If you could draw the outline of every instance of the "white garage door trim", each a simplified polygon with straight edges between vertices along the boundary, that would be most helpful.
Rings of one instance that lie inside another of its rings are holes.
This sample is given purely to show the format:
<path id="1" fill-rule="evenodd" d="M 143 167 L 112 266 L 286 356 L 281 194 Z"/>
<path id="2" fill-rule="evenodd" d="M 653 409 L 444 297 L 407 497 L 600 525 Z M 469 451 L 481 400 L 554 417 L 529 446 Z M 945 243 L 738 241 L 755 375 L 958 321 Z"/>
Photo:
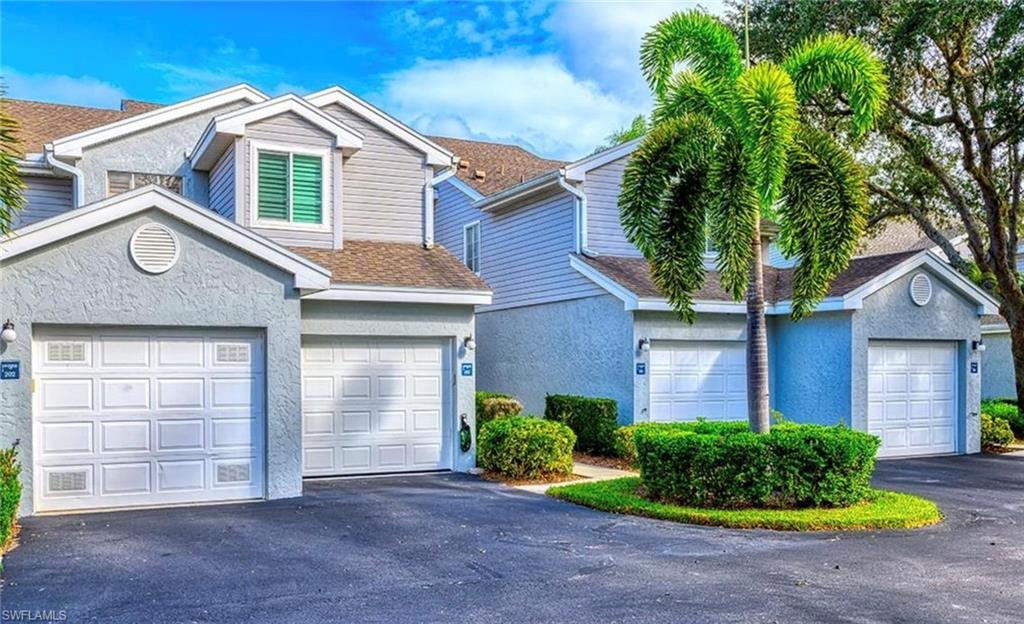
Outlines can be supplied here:
<path id="1" fill-rule="evenodd" d="M 648 393 L 649 405 L 649 420 L 654 421 L 689 421 L 701 417 L 711 420 L 744 420 L 748 417 L 745 351 L 745 341 L 676 341 L 656 340 L 651 343 Z"/>
<path id="2" fill-rule="evenodd" d="M 302 385 L 303 475 L 308 477 L 451 470 L 454 462 L 453 364 L 451 338 L 345 337 L 304 337 L 302 351 Z"/>
<path id="3" fill-rule="evenodd" d="M 867 424 L 868 432 L 883 439 L 878 457 L 900 457 L 956 453 L 959 419 L 958 412 L 957 346 L 955 342 L 870 340 L 868 348 L 868 391 Z"/>
<path id="4" fill-rule="evenodd" d="M 54 327 L 38 329 L 33 339 L 33 496 L 35 512 L 154 506 L 262 498 L 264 494 L 265 383 L 263 338 L 256 332 L 220 329 Z"/>

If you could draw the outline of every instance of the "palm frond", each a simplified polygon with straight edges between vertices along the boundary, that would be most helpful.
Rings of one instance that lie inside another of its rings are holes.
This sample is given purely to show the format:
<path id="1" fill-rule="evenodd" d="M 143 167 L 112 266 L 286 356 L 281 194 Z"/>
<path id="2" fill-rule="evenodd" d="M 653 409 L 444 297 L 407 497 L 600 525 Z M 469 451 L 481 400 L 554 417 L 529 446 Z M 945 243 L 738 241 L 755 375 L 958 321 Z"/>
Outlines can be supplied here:
<path id="1" fill-rule="evenodd" d="M 730 123 L 725 105 L 729 98 L 731 86 L 725 86 L 719 81 L 707 79 L 701 75 L 689 70 L 685 70 L 677 73 L 669 79 L 668 87 L 662 97 L 656 102 L 651 121 L 657 123 L 686 114 L 698 114 L 705 115 L 724 126 Z"/>
<path id="2" fill-rule="evenodd" d="M 866 176 L 849 151 L 829 135 L 809 128 L 804 128 L 796 135 L 790 155 L 780 222 L 780 248 L 787 256 L 800 258 L 794 273 L 792 317 L 797 320 L 809 314 L 826 295 L 833 280 L 847 267 L 865 227 L 868 210 Z"/>
<path id="3" fill-rule="evenodd" d="M 659 240 L 663 234 L 661 214 L 674 177 L 682 171 L 706 169 L 721 134 L 706 117 L 695 115 L 684 115 L 656 125 L 648 132 L 633 153 L 625 169 L 619 197 L 620 220 L 627 238 L 649 259 L 654 257 Z"/>
<path id="4" fill-rule="evenodd" d="M 735 104 L 738 129 L 745 151 L 745 159 L 758 192 L 763 210 L 771 210 L 779 196 L 786 171 L 787 152 L 798 120 L 798 108 L 793 82 L 784 70 L 773 63 L 766 62 L 745 70 L 737 82 Z"/>
<path id="5" fill-rule="evenodd" d="M 749 167 L 744 161 L 744 152 L 738 138 L 726 135 L 710 168 L 710 185 L 714 193 L 708 209 L 709 234 L 718 249 L 717 266 L 723 286 L 735 300 L 739 301 L 744 297 L 749 283 L 750 269 L 753 258 L 751 244 L 755 235 L 759 213 L 759 199 L 749 174 Z"/>
<path id="6" fill-rule="evenodd" d="M 721 21 L 698 10 L 674 13 L 657 24 L 644 36 L 641 46 L 640 61 L 642 71 L 657 100 L 667 92 L 671 78 L 680 63 L 686 63 L 691 70 L 708 77 L 717 77 L 729 81 L 735 80 L 743 70 L 742 58 L 735 37 Z"/>
<path id="7" fill-rule="evenodd" d="M 887 99 L 887 79 L 882 62 L 869 47 L 856 38 L 839 34 L 830 34 L 809 39 L 792 51 L 782 65 L 794 80 L 799 101 L 806 102 L 829 89 L 833 89 L 846 96 L 852 111 L 852 131 L 855 136 L 863 135 L 873 126 Z"/>

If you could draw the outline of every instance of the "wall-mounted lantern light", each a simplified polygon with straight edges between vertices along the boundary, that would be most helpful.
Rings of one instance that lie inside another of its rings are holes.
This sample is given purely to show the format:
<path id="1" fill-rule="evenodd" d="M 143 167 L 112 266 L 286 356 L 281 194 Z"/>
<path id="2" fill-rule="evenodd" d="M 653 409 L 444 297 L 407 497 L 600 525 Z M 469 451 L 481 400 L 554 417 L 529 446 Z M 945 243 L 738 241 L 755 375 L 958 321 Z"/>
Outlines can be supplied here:
<path id="1" fill-rule="evenodd" d="M 2 325 L 2 331 L 0 331 L 0 339 L 5 343 L 12 343 L 16 341 L 17 337 L 17 332 L 15 331 L 13 322 L 9 319 Z"/>
<path id="2" fill-rule="evenodd" d="M 467 351 L 471 351 L 475 350 L 476 346 L 475 341 L 472 336 L 467 336 L 464 340 L 463 346 Z"/>
<path id="3" fill-rule="evenodd" d="M 986 346 L 984 343 L 983 339 L 979 339 L 981 340 L 972 341 L 972 350 L 979 352 L 983 352 L 986 350 Z"/>
<path id="4" fill-rule="evenodd" d="M 640 338 L 638 345 L 638 350 L 642 352 L 649 352 L 651 347 L 649 338 Z"/>

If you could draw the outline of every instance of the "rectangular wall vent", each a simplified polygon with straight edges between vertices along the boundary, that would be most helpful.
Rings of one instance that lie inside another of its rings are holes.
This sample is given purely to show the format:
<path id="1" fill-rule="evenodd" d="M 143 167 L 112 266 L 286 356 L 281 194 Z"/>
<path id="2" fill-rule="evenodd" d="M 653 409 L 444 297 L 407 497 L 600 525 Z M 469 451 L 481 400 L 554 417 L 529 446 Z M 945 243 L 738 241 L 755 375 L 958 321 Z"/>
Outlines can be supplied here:
<path id="1" fill-rule="evenodd" d="M 87 476 L 86 471 L 67 471 L 63 472 L 50 472 L 48 476 L 49 488 L 50 492 L 65 492 L 86 491 L 86 486 Z"/>
<path id="2" fill-rule="evenodd" d="M 231 483 L 246 482 L 250 481 L 250 467 L 248 463 L 239 463 L 235 464 L 219 464 L 217 467 L 217 479 L 218 483 Z"/>
<path id="3" fill-rule="evenodd" d="M 47 360 L 50 362 L 76 362 L 81 363 L 86 361 L 86 352 L 85 343 L 80 341 L 54 341 L 47 344 Z"/>
<path id="4" fill-rule="evenodd" d="M 218 343 L 216 346 L 216 362 L 221 364 L 238 363 L 249 363 L 250 359 L 250 352 L 249 345 L 244 343 Z"/>

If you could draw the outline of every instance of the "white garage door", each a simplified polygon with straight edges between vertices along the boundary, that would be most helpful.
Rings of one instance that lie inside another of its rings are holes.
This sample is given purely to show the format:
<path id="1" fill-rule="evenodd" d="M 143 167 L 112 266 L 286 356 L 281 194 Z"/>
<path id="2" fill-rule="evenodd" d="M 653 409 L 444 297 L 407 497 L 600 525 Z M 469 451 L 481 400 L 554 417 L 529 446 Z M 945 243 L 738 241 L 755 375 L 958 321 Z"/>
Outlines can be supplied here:
<path id="1" fill-rule="evenodd" d="M 36 384 L 33 437 L 35 510 L 46 511 L 155 505 L 263 497 L 264 361 L 261 339 L 248 332 L 113 328 L 41 331 L 35 336 L 33 361 Z"/>
<path id="2" fill-rule="evenodd" d="M 650 416 L 653 421 L 688 421 L 701 417 L 711 420 L 742 420 L 747 418 L 745 344 L 741 342 L 677 342 L 653 341 L 650 353 Z"/>
<path id="3" fill-rule="evenodd" d="M 302 404 L 303 438 L 303 475 L 320 476 L 451 469 L 452 447 L 450 400 L 451 370 L 444 340 L 427 339 L 306 338 L 302 350 L 303 399 Z"/>
<path id="4" fill-rule="evenodd" d="M 868 431 L 882 439 L 879 457 L 886 457 L 951 453 L 955 451 L 956 427 L 956 384 L 955 379 L 956 349 L 953 343 L 872 341 L 869 345 L 868 418 Z"/>

